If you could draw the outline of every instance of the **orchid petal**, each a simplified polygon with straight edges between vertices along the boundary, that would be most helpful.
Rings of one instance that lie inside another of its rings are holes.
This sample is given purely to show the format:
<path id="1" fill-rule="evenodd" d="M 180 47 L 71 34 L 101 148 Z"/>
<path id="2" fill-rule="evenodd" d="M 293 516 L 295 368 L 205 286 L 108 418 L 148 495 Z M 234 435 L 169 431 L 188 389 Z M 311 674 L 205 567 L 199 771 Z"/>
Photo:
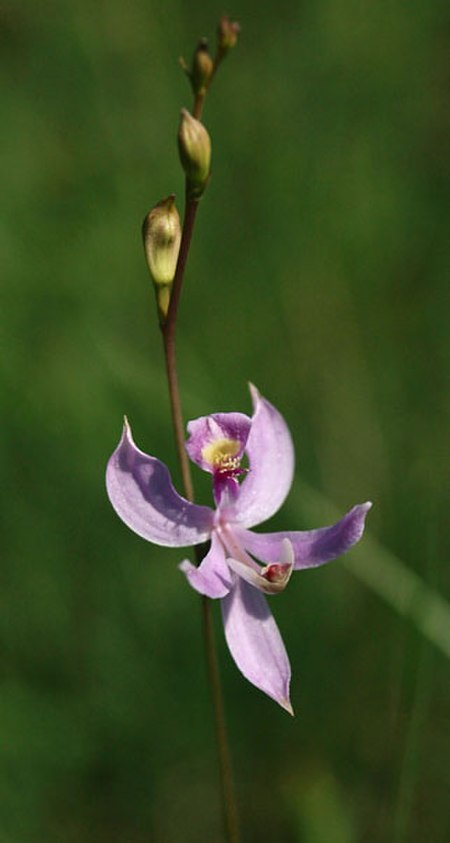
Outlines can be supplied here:
<path id="1" fill-rule="evenodd" d="M 307 531 L 268 533 L 254 533 L 250 531 L 237 531 L 239 538 L 245 549 L 259 559 L 268 563 L 277 561 L 280 556 L 280 550 L 283 539 L 288 539 L 292 544 L 294 555 L 294 570 L 320 566 L 334 559 L 344 553 L 357 543 L 363 534 L 366 515 L 372 505 L 370 501 L 360 505 L 355 506 L 338 522 L 332 526 Z"/>
<path id="2" fill-rule="evenodd" d="M 179 547 L 199 544 L 210 538 L 213 523 L 214 513 L 209 507 L 195 505 L 181 497 L 174 489 L 168 469 L 161 461 L 140 451 L 134 443 L 129 424 L 125 421 L 122 437 L 118 446 L 108 462 L 106 477 L 107 488 L 110 501 L 119 516 L 129 528 L 142 537 L 158 545 Z"/>
<path id="3" fill-rule="evenodd" d="M 197 567 L 187 560 L 184 560 L 178 567 L 186 576 L 191 586 L 199 593 L 207 596 L 211 598 L 221 598 L 228 594 L 232 585 L 230 571 L 227 564 L 225 556 L 224 548 L 217 535 L 212 533 L 211 548 L 199 566 Z"/>
<path id="4" fill-rule="evenodd" d="M 245 678 L 277 702 L 292 715 L 293 711 L 289 698 L 289 688 L 291 672 L 288 657 L 280 633 L 263 594 L 238 577 L 235 586 L 221 603 L 226 640 L 232 656 L 237 666 Z"/>
<path id="5" fill-rule="evenodd" d="M 288 494 L 292 481 L 294 469 L 294 452 L 291 438 L 287 425 L 280 413 L 260 395 L 257 389 L 251 385 L 250 389 L 254 406 L 254 413 L 246 448 L 249 459 L 250 470 L 241 485 L 236 505 L 235 522 L 246 527 L 252 527 L 263 522 L 273 515 L 280 507 Z"/>

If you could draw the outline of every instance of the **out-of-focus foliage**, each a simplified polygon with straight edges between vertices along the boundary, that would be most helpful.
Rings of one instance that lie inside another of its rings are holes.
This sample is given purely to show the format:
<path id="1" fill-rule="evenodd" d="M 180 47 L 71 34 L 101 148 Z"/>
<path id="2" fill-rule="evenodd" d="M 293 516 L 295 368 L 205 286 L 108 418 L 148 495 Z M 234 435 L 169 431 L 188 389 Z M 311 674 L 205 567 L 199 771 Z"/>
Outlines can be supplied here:
<path id="1" fill-rule="evenodd" d="M 169 462 L 177 479 L 153 293 L 141 250 L 140 225 L 146 212 L 165 195 L 184 192 L 175 143 L 179 109 L 192 103 L 189 88 L 176 60 L 182 52 L 188 59 L 200 35 L 213 35 L 222 5 L 170 0 L 50 0 L 23 4 L 6 0 L 1 6 L 1 264 L 2 524 L 0 736 L 0 836 L 2 843 L 194 843 L 221 840 L 212 724 L 204 670 L 198 600 L 175 568 L 181 553 L 151 547 L 125 529 L 106 501 L 103 469 L 128 413 L 139 445 Z M 374 499 L 368 529 L 426 584 L 443 593 L 444 287 L 448 161 L 446 157 L 444 107 L 448 73 L 444 2 L 360 3 L 342 0 L 260 3 L 244 0 L 228 12 L 243 25 L 240 42 L 215 79 L 204 115 L 213 143 L 212 179 L 201 205 L 181 308 L 178 338 L 180 375 L 186 419 L 218 410 L 249 410 L 249 378 L 287 416 L 298 453 L 298 481 L 318 490 L 342 512 L 354 503 Z M 219 621 L 217 634 L 245 840 L 292 843 L 444 843 L 447 796 L 444 774 L 444 656 L 406 619 L 340 562 L 297 579 L 273 607 L 292 658 L 294 721 L 242 680 L 225 650 Z M 273 529 L 313 527 L 295 494 L 273 522 Z M 210 492 L 195 476 L 200 500 Z"/>

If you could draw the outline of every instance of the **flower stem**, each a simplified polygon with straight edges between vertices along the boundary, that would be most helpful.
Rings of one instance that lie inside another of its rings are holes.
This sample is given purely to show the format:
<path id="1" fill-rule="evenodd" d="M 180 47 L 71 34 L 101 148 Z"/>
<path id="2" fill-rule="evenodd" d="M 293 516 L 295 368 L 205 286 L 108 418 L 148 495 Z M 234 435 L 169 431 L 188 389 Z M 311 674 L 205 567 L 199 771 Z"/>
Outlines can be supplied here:
<path id="1" fill-rule="evenodd" d="M 203 108 L 204 101 L 206 94 L 206 90 L 203 90 L 196 96 L 193 108 L 193 117 L 200 121 Z"/>
<path id="2" fill-rule="evenodd" d="M 165 323 L 161 326 L 172 420 L 184 491 L 187 499 L 192 502 L 194 498 L 193 486 L 188 458 L 184 445 L 184 427 L 176 364 L 176 322 L 182 285 L 198 207 L 198 199 L 192 198 L 186 189 L 185 209 L 179 255 L 172 287 L 169 309 Z M 231 763 L 226 731 L 224 706 L 215 643 L 210 598 L 202 597 L 203 628 L 207 666 L 214 716 L 220 775 L 223 809 L 227 843 L 239 843 L 239 829 Z M 193 112 L 196 118 L 200 119 L 205 94 L 196 96 Z M 197 565 L 201 562 L 201 550 L 196 546 L 195 551 Z"/>
<path id="3" fill-rule="evenodd" d="M 188 457 L 184 445 L 184 428 L 176 364 L 176 321 L 182 283 L 198 206 L 198 200 L 194 200 L 186 196 L 185 211 L 180 248 L 175 275 L 172 287 L 170 302 L 167 319 L 162 328 L 165 361 L 171 411 L 177 451 L 185 495 L 189 501 L 193 501 L 193 487 Z"/>
<path id="4" fill-rule="evenodd" d="M 239 843 L 240 836 L 236 801 L 230 754 L 228 745 L 225 720 L 225 716 L 218 663 L 214 637 L 211 606 L 211 599 L 202 596 L 203 626 L 208 673 L 215 716 L 215 725 L 216 739 L 219 757 L 219 763 L 225 828 L 228 843 Z"/>

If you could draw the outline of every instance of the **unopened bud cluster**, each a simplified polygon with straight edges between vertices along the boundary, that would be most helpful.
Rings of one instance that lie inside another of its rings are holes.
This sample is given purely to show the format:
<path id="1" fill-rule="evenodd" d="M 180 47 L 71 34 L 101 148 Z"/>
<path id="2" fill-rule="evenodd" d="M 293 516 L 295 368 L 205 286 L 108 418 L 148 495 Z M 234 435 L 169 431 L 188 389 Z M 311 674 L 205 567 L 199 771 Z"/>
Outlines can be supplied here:
<path id="1" fill-rule="evenodd" d="M 230 21 L 227 16 L 222 16 L 217 27 L 217 45 L 215 58 L 211 57 L 206 37 L 200 40 L 194 53 L 190 68 L 181 56 L 179 61 L 182 68 L 190 80 L 193 92 L 196 97 L 204 97 L 219 64 L 232 48 L 236 45 L 240 28 L 239 23 Z"/>
<path id="2" fill-rule="evenodd" d="M 186 180 L 186 210 L 195 208 L 209 181 L 211 161 L 211 141 L 205 126 L 198 118 L 201 114 L 205 95 L 221 61 L 236 44 L 240 26 L 223 15 L 219 22 L 217 33 L 217 47 L 215 57 L 211 57 L 206 39 L 201 39 L 196 47 L 190 68 L 181 57 L 181 66 L 190 80 L 194 96 L 194 117 L 186 109 L 182 109 L 177 139 L 180 159 Z M 182 236 L 182 230 L 179 215 L 174 203 L 175 195 L 170 195 L 155 205 L 145 218 L 142 230 L 146 260 L 154 284 L 160 323 L 163 330 L 167 323 L 173 283 L 175 279 Z M 181 285 L 186 255 L 180 265 L 176 283 Z M 195 218 L 187 214 L 185 220 Z"/>

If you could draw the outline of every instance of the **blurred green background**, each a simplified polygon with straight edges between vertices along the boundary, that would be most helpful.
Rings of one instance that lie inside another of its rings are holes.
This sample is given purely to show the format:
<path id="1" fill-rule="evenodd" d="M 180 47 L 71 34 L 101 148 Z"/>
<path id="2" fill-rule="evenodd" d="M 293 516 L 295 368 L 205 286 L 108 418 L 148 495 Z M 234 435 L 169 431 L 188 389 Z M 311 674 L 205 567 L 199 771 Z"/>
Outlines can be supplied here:
<path id="1" fill-rule="evenodd" d="M 186 419 L 222 409 L 249 412 L 248 379 L 284 413 L 294 436 L 298 463 L 293 493 L 268 529 L 302 529 L 329 523 L 358 501 L 374 500 L 367 537 L 345 560 L 296 578 L 272 605 L 292 660 L 294 720 L 244 681 L 227 654 L 217 613 L 217 637 L 245 842 L 292 843 L 445 843 L 448 799 L 444 734 L 448 637 L 443 565 L 444 353 L 448 167 L 445 102 L 448 63 L 445 2 L 326 0 L 243 1 L 226 11 L 242 25 L 241 41 L 216 78 L 203 116 L 213 139 L 213 177 L 200 209 L 181 308 L 178 339 L 180 378 Z M 103 472 L 127 412 L 139 446 L 167 461 L 178 484 L 155 309 L 140 240 L 140 222 L 156 200 L 183 189 L 175 142 L 179 108 L 191 104 L 190 90 L 176 62 L 180 53 L 189 58 L 200 35 L 213 37 L 223 4 L 164 0 L 44 0 L 40 3 L 3 2 L 1 9 L 1 263 L 2 524 L 0 742 L 0 843 L 185 843 L 222 840 L 211 714 L 205 676 L 198 600 L 175 567 L 182 554 L 146 544 L 124 527 L 106 500 Z M 199 501 L 209 503 L 209 486 L 195 473 Z"/>

